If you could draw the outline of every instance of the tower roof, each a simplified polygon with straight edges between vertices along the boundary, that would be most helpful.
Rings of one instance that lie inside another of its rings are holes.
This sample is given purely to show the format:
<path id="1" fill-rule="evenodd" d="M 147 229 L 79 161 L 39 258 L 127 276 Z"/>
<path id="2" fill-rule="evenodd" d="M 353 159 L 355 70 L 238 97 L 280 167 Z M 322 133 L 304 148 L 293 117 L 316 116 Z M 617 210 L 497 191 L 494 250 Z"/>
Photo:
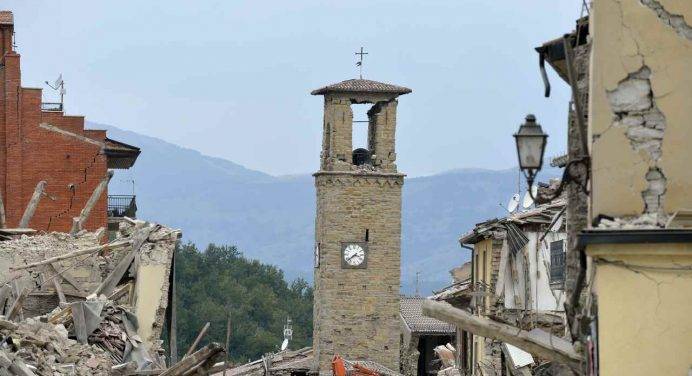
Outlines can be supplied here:
<path id="1" fill-rule="evenodd" d="M 323 95 L 331 93 L 385 93 L 401 95 L 411 93 L 411 89 L 404 87 L 386 83 L 363 79 L 350 79 L 323 87 L 312 91 L 311 95 Z"/>

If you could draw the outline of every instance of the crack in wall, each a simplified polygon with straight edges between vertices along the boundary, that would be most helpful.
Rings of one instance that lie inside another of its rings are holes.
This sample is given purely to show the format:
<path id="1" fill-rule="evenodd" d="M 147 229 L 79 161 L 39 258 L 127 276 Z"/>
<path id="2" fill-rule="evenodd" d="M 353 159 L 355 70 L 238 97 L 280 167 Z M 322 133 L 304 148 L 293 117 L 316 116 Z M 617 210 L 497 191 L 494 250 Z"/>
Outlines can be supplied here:
<path id="1" fill-rule="evenodd" d="M 667 180 L 665 175 L 658 163 L 661 159 L 664 134 L 667 120 L 656 104 L 650 82 L 651 70 L 645 65 L 636 72 L 629 74 L 627 78 L 619 82 L 617 87 L 611 91 L 607 91 L 607 96 L 614 115 L 612 127 L 623 128 L 633 150 L 644 155 L 645 161 L 651 162 L 645 177 L 648 186 L 642 193 L 644 204 L 644 214 L 652 214 L 657 215 L 659 224 L 664 223 L 666 215 L 663 209 Z"/>
<path id="2" fill-rule="evenodd" d="M 672 14 L 665 9 L 657 0 L 640 0 L 640 3 L 655 12 L 660 20 L 666 25 L 672 28 L 678 35 L 691 41 L 692 41 L 692 27 L 686 23 L 683 16 L 681 15 Z"/>

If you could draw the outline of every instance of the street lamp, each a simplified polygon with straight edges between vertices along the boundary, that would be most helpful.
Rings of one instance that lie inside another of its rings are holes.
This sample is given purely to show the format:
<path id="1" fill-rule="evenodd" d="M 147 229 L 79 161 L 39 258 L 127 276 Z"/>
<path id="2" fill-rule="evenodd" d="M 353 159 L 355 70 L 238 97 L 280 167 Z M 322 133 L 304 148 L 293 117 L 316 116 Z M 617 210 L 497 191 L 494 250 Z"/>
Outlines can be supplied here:
<path id="1" fill-rule="evenodd" d="M 528 114 L 525 119 L 525 123 L 520 126 L 518 131 L 513 135 L 516 143 L 519 162 L 519 166 L 526 178 L 530 193 L 532 197 L 531 188 L 537 173 L 542 167 L 544 153 L 548 135 L 544 133 L 540 125 L 536 121 L 536 117 L 532 114 Z"/>

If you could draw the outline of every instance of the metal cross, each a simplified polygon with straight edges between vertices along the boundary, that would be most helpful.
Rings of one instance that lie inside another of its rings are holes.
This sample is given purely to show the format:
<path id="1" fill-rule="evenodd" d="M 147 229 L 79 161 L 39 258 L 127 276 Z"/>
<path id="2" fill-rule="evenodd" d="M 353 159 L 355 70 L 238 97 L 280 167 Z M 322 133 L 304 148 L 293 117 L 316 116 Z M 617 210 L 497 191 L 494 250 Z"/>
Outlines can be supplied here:
<path id="1" fill-rule="evenodd" d="M 355 55 L 359 55 L 359 61 L 355 63 L 359 68 L 359 74 L 361 80 L 362 78 L 362 73 L 363 57 L 369 53 L 365 52 L 364 53 L 364 49 L 362 46 L 360 49 L 360 52 L 356 52 Z"/>

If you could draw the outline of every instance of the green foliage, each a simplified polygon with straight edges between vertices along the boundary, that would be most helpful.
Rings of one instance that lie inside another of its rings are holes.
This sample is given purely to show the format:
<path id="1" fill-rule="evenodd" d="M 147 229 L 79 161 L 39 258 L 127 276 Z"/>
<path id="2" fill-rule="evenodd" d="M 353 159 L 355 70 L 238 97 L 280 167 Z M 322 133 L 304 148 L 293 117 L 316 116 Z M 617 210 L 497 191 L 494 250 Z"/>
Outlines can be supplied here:
<path id="1" fill-rule="evenodd" d="M 283 326 L 289 316 L 293 321 L 293 339 L 288 348 L 295 349 L 310 345 L 312 340 L 312 309 L 313 291 L 306 281 L 300 279 L 287 283 L 281 270 L 276 267 L 245 258 L 234 246 L 218 246 L 211 243 L 204 252 L 199 252 L 193 243 L 177 247 L 176 253 L 177 325 L 177 339 L 179 358 L 183 355 L 207 320 L 212 325 L 200 347 L 212 341 L 225 345 L 227 309 L 231 311 L 231 327 L 230 358 L 235 362 L 244 362 L 250 359 L 256 359 L 268 352 L 277 351 L 283 339 Z"/>

